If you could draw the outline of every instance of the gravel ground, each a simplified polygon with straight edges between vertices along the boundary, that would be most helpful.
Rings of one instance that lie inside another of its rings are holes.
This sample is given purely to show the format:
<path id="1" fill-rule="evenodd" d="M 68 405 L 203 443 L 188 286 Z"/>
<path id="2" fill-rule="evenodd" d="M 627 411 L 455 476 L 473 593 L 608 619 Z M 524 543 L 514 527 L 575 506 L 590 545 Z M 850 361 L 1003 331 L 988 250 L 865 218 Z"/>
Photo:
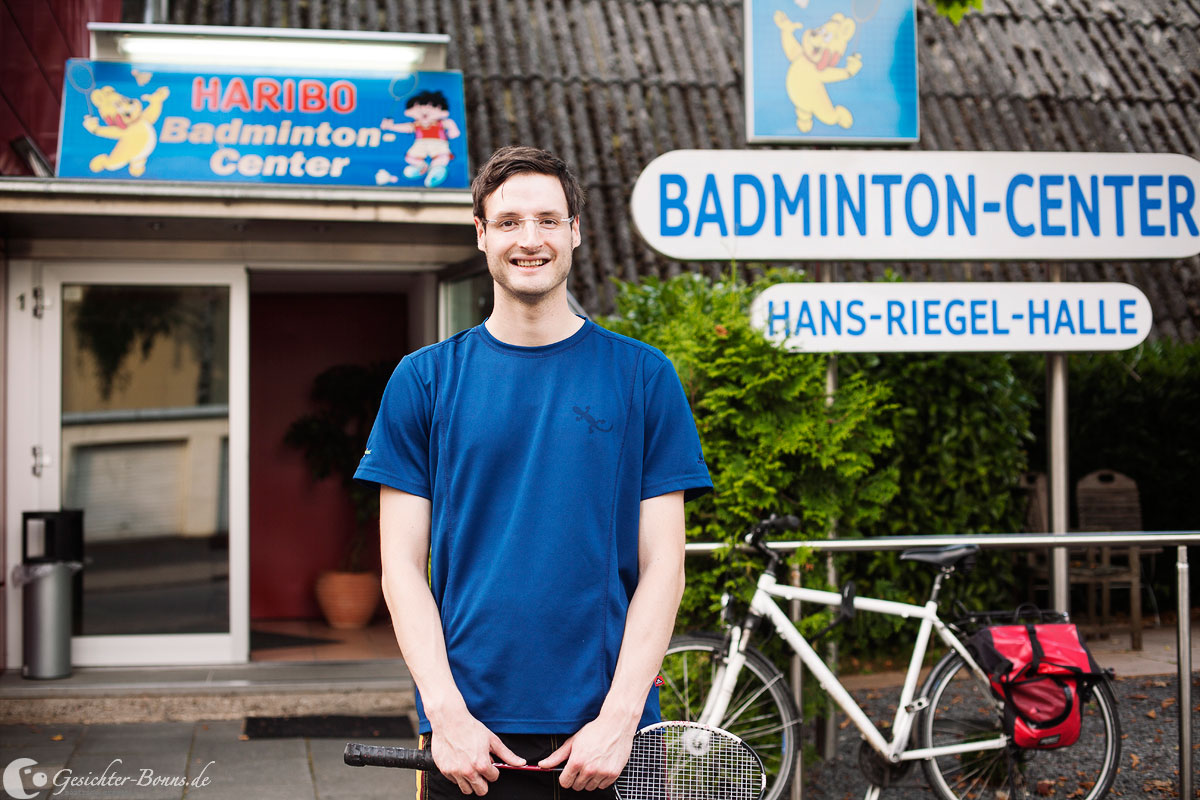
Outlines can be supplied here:
<path id="1" fill-rule="evenodd" d="M 1109 797 L 1152 798 L 1178 797 L 1178 727 L 1177 678 L 1173 676 L 1119 678 L 1114 684 L 1123 742 L 1120 768 Z M 805 767 L 804 798 L 814 800 L 847 800 L 864 797 L 868 783 L 857 768 L 860 735 L 850 724 L 840 728 L 838 759 L 831 761 L 810 761 Z M 899 688 L 884 690 L 865 690 L 852 693 L 873 721 L 889 720 L 894 716 Z M 881 800 L 929 800 L 933 795 L 919 766 L 915 766 L 898 785 L 883 791 Z M 1188 713 L 1192 728 L 1192 774 L 1196 797 L 1200 798 L 1200 708 L 1200 679 L 1194 674 L 1192 706 Z"/>

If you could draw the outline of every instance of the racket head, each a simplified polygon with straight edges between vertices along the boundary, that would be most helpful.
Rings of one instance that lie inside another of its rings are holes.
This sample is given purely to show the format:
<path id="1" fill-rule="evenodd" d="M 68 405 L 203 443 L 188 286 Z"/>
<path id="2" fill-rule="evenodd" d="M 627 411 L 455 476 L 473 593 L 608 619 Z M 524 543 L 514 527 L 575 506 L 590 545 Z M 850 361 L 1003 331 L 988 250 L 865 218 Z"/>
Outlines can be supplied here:
<path id="1" fill-rule="evenodd" d="M 84 97 L 89 115 L 95 115 L 95 110 L 91 102 L 90 93 L 96 86 L 94 74 L 90 66 L 83 61 L 71 60 L 66 70 L 67 82 Z"/>
<path id="2" fill-rule="evenodd" d="M 89 65 L 81 61 L 74 61 L 67 69 L 67 79 L 72 88 L 86 96 L 96 85 L 93 71 Z"/>
<path id="3" fill-rule="evenodd" d="M 397 102 L 402 102 L 413 93 L 417 85 L 418 78 L 415 73 L 407 73 L 394 76 L 389 84 L 389 93 Z"/>
<path id="4" fill-rule="evenodd" d="M 692 722 L 670 721 L 648 726 L 635 734 L 629 761 L 613 788 L 618 800 L 759 800 L 765 788 L 766 776 L 761 760 L 755 751 L 738 737 L 719 728 Z"/>

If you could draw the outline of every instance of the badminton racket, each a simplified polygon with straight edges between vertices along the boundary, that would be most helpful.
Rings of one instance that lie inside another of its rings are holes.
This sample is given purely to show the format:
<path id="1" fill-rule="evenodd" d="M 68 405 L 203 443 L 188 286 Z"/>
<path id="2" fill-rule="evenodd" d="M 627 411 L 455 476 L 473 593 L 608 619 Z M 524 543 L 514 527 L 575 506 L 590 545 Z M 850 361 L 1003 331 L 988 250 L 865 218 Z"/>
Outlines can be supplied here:
<path id="1" fill-rule="evenodd" d="M 72 59 L 68 61 L 67 74 L 67 80 L 70 85 L 83 96 L 87 105 L 89 115 L 94 115 L 94 110 L 90 100 L 90 93 L 96 86 L 94 75 L 90 66 L 84 61 Z"/>
<path id="2" fill-rule="evenodd" d="M 671 721 L 648 726 L 635 734 L 628 762 L 613 787 L 617 800 L 759 800 L 764 789 L 766 779 L 761 760 L 753 750 L 739 738 L 723 730 L 698 723 Z M 343 759 L 349 766 L 378 766 L 433 771 L 437 770 L 431 751 L 354 743 L 347 743 Z M 561 768 L 544 770 L 535 766 L 517 767 L 497 762 L 496 768 L 557 773 Z"/>

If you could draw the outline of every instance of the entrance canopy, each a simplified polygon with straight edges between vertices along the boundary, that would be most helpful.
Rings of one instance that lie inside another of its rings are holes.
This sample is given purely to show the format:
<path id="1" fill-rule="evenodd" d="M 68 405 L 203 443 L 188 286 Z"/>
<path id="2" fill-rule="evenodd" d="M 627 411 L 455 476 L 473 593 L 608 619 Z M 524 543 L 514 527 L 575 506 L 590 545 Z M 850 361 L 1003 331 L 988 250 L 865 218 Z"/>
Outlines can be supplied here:
<path id="1" fill-rule="evenodd" d="M 201 257 L 218 242 L 254 240 L 239 255 L 248 260 L 346 260 L 348 248 L 365 247 L 362 260 L 383 262 L 390 268 L 424 269 L 469 258 L 475 253 L 470 195 L 468 191 L 337 188 L 306 189 L 287 187 L 126 182 L 19 178 L 0 180 L 0 235 L 10 241 L 9 257 L 24 255 L 24 247 L 46 247 L 50 239 L 132 239 L 130 246 L 144 253 L 155 248 L 154 241 L 195 241 L 197 248 L 191 257 Z"/>

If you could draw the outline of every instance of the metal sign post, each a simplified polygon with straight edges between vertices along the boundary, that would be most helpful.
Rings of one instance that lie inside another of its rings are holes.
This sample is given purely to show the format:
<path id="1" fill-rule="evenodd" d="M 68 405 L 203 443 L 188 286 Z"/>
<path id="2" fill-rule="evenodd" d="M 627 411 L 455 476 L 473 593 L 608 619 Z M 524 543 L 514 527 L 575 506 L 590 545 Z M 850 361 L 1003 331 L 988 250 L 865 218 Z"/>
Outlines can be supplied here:
<path id="1" fill-rule="evenodd" d="M 1177 645 L 1179 682 L 1178 687 L 1180 767 L 1180 798 L 1193 798 L 1192 774 L 1189 764 L 1192 752 L 1191 729 L 1192 700 L 1191 683 L 1191 635 L 1189 573 L 1187 547 L 1182 545 L 1177 547 L 1177 588 L 1178 592 Z"/>
<path id="2" fill-rule="evenodd" d="M 1068 388 L 1067 355 L 1062 352 L 1047 353 L 1047 392 L 1051 529 L 1053 534 L 1066 534 L 1068 527 L 1069 494 L 1068 463 L 1068 431 L 1067 424 Z M 1059 547 L 1051 550 L 1050 567 L 1050 585 L 1054 610 L 1069 614 L 1069 567 L 1067 549 Z M 1050 265 L 1050 281 L 1057 284 L 1062 282 L 1062 263 L 1056 262 Z"/>

